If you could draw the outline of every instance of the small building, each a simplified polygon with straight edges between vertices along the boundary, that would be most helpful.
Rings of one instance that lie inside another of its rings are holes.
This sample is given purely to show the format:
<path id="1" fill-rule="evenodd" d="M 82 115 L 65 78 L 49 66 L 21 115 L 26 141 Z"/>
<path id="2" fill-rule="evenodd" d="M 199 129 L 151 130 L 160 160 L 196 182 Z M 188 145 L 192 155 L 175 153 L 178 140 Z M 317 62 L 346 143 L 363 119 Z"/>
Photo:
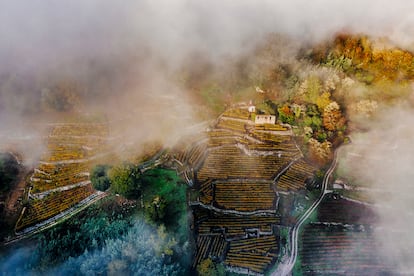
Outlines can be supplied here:
<path id="1" fill-rule="evenodd" d="M 255 105 L 254 105 L 252 100 L 249 101 L 248 109 L 249 113 L 254 113 L 256 112 L 256 108 Z"/>
<path id="2" fill-rule="evenodd" d="M 272 115 L 256 115 L 255 120 L 255 124 L 275 124 L 276 122 L 276 116 Z"/>

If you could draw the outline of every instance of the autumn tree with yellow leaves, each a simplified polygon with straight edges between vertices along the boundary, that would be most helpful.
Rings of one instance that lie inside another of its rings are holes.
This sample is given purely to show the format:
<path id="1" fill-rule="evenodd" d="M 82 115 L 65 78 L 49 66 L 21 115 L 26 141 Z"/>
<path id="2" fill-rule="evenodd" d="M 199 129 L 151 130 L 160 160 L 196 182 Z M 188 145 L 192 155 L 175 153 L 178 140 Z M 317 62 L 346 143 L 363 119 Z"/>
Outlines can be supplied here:
<path id="1" fill-rule="evenodd" d="M 337 102 L 333 101 L 326 106 L 323 113 L 323 124 L 324 128 L 330 131 L 335 131 L 341 129 L 345 124 L 345 119 L 342 114 L 339 104 Z"/>
<path id="2" fill-rule="evenodd" d="M 325 43 L 315 47 L 310 57 L 314 62 L 341 69 L 345 72 L 355 76 L 363 82 L 370 83 L 385 79 L 393 81 L 410 80 L 414 80 L 414 57 L 412 53 L 387 44 L 391 44 L 385 38 L 379 39 L 373 39 L 366 36 L 345 34 L 339 34 L 330 44 Z"/>

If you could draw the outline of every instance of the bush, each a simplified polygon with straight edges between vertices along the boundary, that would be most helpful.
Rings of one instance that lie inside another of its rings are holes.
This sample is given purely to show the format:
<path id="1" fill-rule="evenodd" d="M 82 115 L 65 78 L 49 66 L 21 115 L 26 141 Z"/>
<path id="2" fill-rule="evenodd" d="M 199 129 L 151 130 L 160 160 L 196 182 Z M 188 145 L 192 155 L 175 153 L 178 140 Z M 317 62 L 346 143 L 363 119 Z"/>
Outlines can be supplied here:
<path id="1" fill-rule="evenodd" d="M 197 269 L 198 275 L 203 276 L 217 276 L 226 275 L 225 269 L 223 265 L 222 264 L 218 264 L 214 262 L 209 258 L 208 258 L 204 260 L 197 266 Z"/>
<path id="2" fill-rule="evenodd" d="M 113 191 L 122 195 L 129 199 L 136 199 L 140 196 L 141 192 L 141 173 L 138 167 L 130 163 L 126 163 L 121 165 L 114 167 L 109 171 L 109 177 Z"/>
<path id="3" fill-rule="evenodd" d="M 287 104 L 284 105 L 278 108 L 278 112 L 279 118 L 283 123 L 286 123 L 292 125 L 295 123 L 295 118 L 294 114 L 290 108 Z"/>
<path id="4" fill-rule="evenodd" d="M 92 169 L 91 176 L 91 180 L 93 187 L 97 190 L 101 191 L 105 191 L 110 187 L 111 183 L 111 181 L 108 175 L 109 166 L 105 165 L 97 165 Z"/>

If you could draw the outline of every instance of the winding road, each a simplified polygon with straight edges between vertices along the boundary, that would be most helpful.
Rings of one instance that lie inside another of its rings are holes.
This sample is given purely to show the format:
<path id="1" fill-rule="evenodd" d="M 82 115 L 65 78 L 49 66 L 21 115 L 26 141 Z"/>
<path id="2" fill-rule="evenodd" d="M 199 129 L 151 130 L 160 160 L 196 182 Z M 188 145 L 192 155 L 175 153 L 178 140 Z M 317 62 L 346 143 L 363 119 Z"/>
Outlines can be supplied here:
<path id="1" fill-rule="evenodd" d="M 296 261 L 298 253 L 298 237 L 300 228 L 303 224 L 309 217 L 312 213 L 319 205 L 325 196 L 329 191 L 327 190 L 329 179 L 336 167 L 337 163 L 337 149 L 334 154 L 334 157 L 330 167 L 325 174 L 323 179 L 322 186 L 322 191 L 319 197 L 311 206 L 302 216 L 297 222 L 291 231 L 290 239 L 291 249 L 291 254 L 287 262 L 288 263 L 281 263 L 280 266 L 272 275 L 276 276 L 277 275 L 284 275 L 282 276 L 290 275 Z"/>

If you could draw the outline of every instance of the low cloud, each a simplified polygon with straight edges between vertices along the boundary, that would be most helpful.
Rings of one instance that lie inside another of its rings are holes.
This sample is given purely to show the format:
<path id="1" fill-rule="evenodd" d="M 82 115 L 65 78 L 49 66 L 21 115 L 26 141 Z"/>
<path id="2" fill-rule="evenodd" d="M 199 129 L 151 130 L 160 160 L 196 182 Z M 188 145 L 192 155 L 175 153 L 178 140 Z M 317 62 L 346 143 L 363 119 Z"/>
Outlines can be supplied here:
<path id="1" fill-rule="evenodd" d="M 4 134 L 25 122 L 32 124 L 31 118 L 41 122 L 45 118 L 34 118 L 33 114 L 37 112 L 42 102 L 42 91 L 62 82 L 75 83 L 80 88 L 78 92 L 84 100 L 85 110 L 92 111 L 92 107 L 100 107 L 112 117 L 119 115 L 125 116 L 131 113 L 130 104 L 145 114 L 147 109 L 160 111 L 165 110 L 160 116 L 150 116 L 143 120 L 137 120 L 136 129 L 143 129 L 140 136 L 153 130 L 146 125 L 155 125 L 161 120 L 176 126 L 194 116 L 192 112 L 192 91 L 185 91 L 177 85 L 177 80 L 171 77 L 184 64 L 195 64 L 190 70 L 198 70 L 199 59 L 216 64 L 227 63 L 229 57 L 236 58 L 250 52 L 268 33 L 278 33 L 304 43 L 318 41 L 326 38 L 339 31 L 361 32 L 376 35 L 386 35 L 405 46 L 411 47 L 413 30 L 411 17 L 414 4 L 401 0 L 390 3 L 386 1 L 333 1 L 319 0 L 310 2 L 305 0 L 287 1 L 222 1 L 196 2 L 184 0 L 160 1 L 136 1 L 128 0 L 121 3 L 94 0 L 84 1 L 77 0 L 66 3 L 49 0 L 43 1 L 35 0 L 30 2 L 12 1 L 3 1 L 0 13 L 0 59 L 2 63 L 0 70 L 0 133 Z M 169 97 L 171 98 L 169 107 L 159 103 Z M 170 134 L 166 126 L 160 135 L 166 136 Z M 218 73 L 223 74 L 222 67 L 217 66 Z M 176 107 L 178 102 L 182 105 L 177 113 Z M 53 121 L 53 115 L 49 114 L 48 120 Z"/>
<path id="2" fill-rule="evenodd" d="M 354 135 L 352 144 L 345 147 L 345 154 L 341 165 L 346 175 L 354 179 L 360 187 L 365 187 L 368 194 L 374 204 L 379 220 L 374 232 L 375 236 L 380 248 L 378 254 L 382 255 L 395 269 L 395 273 L 410 274 L 414 273 L 414 268 L 412 252 L 414 251 L 414 240 L 412 236 L 414 229 L 414 187 L 413 183 L 414 173 L 412 169 L 414 162 L 414 145 L 412 139 L 414 132 L 412 128 L 412 123 L 414 119 L 414 114 L 412 109 L 403 106 L 399 106 L 392 109 L 383 109 L 380 116 L 370 124 L 370 129 L 362 134 Z"/>

